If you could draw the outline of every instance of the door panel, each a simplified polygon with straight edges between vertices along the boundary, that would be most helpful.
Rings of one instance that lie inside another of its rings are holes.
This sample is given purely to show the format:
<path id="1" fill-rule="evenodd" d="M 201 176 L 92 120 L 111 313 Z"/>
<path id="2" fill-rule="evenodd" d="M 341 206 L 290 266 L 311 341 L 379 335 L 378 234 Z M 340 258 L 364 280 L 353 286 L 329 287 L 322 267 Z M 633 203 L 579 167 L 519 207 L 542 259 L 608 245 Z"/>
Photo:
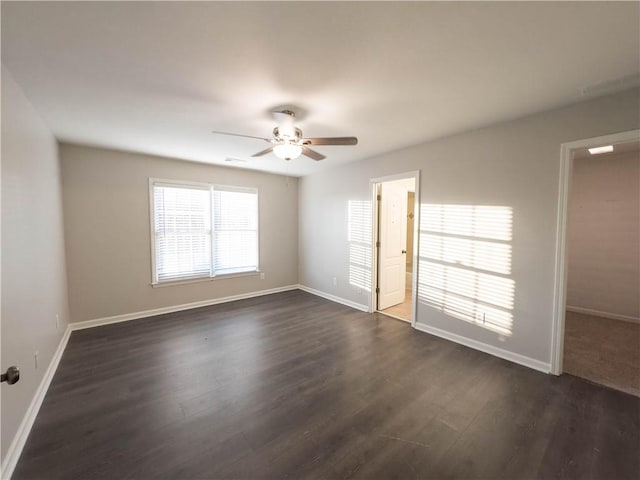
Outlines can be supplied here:
<path id="1" fill-rule="evenodd" d="M 378 309 L 384 309 L 403 302 L 405 298 L 406 270 L 407 200 L 407 187 L 390 182 L 381 184 L 381 196 L 379 216 L 379 239 L 380 243 L 379 254 L 379 284 Z"/>

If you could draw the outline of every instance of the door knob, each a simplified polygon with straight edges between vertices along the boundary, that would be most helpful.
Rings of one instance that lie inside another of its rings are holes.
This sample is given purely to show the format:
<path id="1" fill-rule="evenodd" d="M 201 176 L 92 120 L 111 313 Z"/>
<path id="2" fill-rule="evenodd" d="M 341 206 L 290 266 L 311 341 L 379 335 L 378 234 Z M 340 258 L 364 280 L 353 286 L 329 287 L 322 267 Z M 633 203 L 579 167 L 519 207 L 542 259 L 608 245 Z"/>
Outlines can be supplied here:
<path id="1" fill-rule="evenodd" d="M 401 250 L 403 251 L 400 253 L 405 254 L 408 252 L 406 250 Z"/>
<path id="2" fill-rule="evenodd" d="M 10 385 L 14 384 L 18 382 L 20 378 L 20 371 L 16 366 L 12 366 L 7 369 L 6 373 L 2 374 L 0 378 L 0 383 L 5 381 Z"/>

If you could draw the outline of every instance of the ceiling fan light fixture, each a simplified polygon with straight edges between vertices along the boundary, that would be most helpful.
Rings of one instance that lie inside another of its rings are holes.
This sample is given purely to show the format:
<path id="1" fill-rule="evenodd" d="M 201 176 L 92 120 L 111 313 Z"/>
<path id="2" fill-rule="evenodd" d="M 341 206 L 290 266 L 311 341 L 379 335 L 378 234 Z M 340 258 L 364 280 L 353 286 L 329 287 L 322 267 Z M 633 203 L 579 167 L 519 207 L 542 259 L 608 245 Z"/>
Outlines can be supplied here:
<path id="1" fill-rule="evenodd" d="M 273 146 L 273 153 L 279 158 L 285 160 L 292 160 L 297 158 L 301 155 L 302 151 L 302 146 L 289 143 L 284 143 Z"/>
<path id="2" fill-rule="evenodd" d="M 283 138 L 295 139 L 296 137 L 296 128 L 292 125 L 284 125 L 279 127 L 278 128 L 278 132 L 280 137 Z"/>

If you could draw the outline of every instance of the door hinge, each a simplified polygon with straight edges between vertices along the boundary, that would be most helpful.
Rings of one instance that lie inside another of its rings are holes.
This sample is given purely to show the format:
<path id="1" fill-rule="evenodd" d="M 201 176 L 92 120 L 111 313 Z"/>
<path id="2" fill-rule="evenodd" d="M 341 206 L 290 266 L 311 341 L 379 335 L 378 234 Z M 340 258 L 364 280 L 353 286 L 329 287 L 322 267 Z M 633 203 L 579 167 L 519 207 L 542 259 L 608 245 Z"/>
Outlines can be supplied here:
<path id="1" fill-rule="evenodd" d="M 381 196 L 379 193 L 377 196 L 377 200 L 380 201 L 381 201 Z"/>
<path id="2" fill-rule="evenodd" d="M 381 246 L 380 241 L 376 241 L 376 247 L 379 248 Z"/>
<path id="3" fill-rule="evenodd" d="M 378 287 L 376 287 L 375 291 L 378 295 L 380 292 L 380 288 Z"/>

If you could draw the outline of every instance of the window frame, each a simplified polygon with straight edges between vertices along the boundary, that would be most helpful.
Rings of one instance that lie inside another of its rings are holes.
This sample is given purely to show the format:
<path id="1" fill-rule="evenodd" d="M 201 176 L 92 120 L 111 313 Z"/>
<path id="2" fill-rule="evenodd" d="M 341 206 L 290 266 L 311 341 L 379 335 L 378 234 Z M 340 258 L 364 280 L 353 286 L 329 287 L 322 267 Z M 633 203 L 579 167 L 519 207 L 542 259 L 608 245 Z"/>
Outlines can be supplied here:
<path id="1" fill-rule="evenodd" d="M 212 281 L 221 279 L 248 276 L 254 276 L 260 274 L 260 196 L 258 187 L 251 187 L 182 180 L 177 180 L 149 177 L 148 185 L 149 203 L 150 244 L 151 262 L 151 286 L 155 288 L 169 286 Z M 210 199 L 211 223 L 211 266 L 209 275 L 196 275 L 176 280 L 159 281 L 157 274 L 155 213 L 154 190 L 155 186 L 164 187 L 188 188 L 208 190 Z M 256 194 L 256 212 L 257 216 L 256 235 L 256 269 L 251 271 L 217 274 L 215 273 L 214 258 L 214 226 L 213 222 L 214 200 L 214 193 L 216 188 Z"/>

